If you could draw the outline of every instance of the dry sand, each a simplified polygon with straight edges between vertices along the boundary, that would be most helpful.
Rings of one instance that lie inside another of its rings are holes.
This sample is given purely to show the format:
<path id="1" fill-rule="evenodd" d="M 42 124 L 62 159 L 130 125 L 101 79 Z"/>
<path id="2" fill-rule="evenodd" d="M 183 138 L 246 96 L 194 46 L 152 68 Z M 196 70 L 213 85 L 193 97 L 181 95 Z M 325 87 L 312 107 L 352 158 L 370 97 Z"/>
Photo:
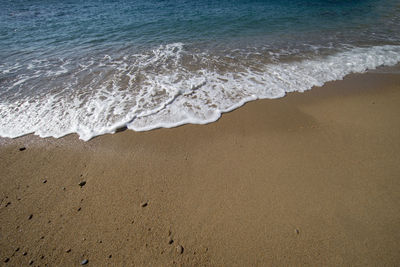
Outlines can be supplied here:
<path id="1" fill-rule="evenodd" d="M 125 131 L 112 135 L 104 135 L 85 143 L 74 134 L 60 139 L 27 136 L 13 140 L 1 138 L 0 155 L 0 265 L 9 266 L 27 265 L 31 262 L 32 266 L 78 266 L 86 258 L 89 266 L 159 266 L 180 265 L 220 266 L 285 265 L 336 266 L 340 265 L 377 266 L 393 266 L 400 263 L 400 75 L 395 73 L 371 73 L 351 76 L 304 93 L 293 93 L 281 99 L 256 101 L 223 116 L 218 122 L 207 125 L 187 125 L 172 129 L 161 129 L 148 132 Z M 79 186 L 80 181 L 87 181 L 83 187 Z"/>

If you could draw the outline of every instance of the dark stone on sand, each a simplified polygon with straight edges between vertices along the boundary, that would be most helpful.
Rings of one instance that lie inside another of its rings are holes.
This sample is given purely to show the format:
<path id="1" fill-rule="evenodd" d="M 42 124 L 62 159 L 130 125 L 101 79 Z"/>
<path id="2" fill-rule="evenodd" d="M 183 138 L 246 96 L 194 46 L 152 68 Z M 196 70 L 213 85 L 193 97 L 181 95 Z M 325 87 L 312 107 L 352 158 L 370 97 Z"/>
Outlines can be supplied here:
<path id="1" fill-rule="evenodd" d="M 26 150 L 26 147 L 21 147 L 20 146 L 19 151 L 22 151 Z"/>
<path id="2" fill-rule="evenodd" d="M 66 250 L 66 253 L 70 253 L 71 251 L 70 247 L 69 249 Z"/>
<path id="3" fill-rule="evenodd" d="M 81 207 L 80 206 L 77 210 L 77 211 L 81 211 Z"/>
<path id="4" fill-rule="evenodd" d="M 32 265 L 34 262 L 32 259 L 29 263 L 29 265 Z"/>
<path id="5" fill-rule="evenodd" d="M 9 258 L 5 258 L 4 261 L 5 263 L 9 262 L 10 259 Z"/>
<path id="6" fill-rule="evenodd" d="M 81 265 L 85 265 L 88 264 L 89 261 L 86 259 L 84 259 L 81 263 Z"/>
<path id="7" fill-rule="evenodd" d="M 27 254 L 26 250 L 25 253 L 24 251 L 22 255 L 24 256 L 28 255 Z"/>
<path id="8" fill-rule="evenodd" d="M 174 240 L 170 238 L 168 242 L 168 244 L 172 245 L 171 244 L 175 241 Z"/>
<path id="9" fill-rule="evenodd" d="M 31 220 L 33 218 L 33 214 L 30 214 L 28 218 L 28 220 Z"/>
<path id="10" fill-rule="evenodd" d="M 80 187 L 83 187 L 86 183 L 86 181 L 81 181 L 79 184 Z"/>
<path id="11" fill-rule="evenodd" d="M 9 207 L 7 206 L 11 205 L 11 202 L 7 202 L 5 206 L 5 207 Z"/>
<path id="12" fill-rule="evenodd" d="M 112 255 L 109 255 L 108 258 L 112 258 Z"/>
<path id="13" fill-rule="evenodd" d="M 180 254 L 182 254 L 184 250 L 184 248 L 180 245 L 179 244 L 176 248 L 176 251 Z"/>
<path id="14" fill-rule="evenodd" d="M 148 202 L 143 202 L 139 205 L 142 207 L 144 207 L 148 206 Z"/>
<path id="15" fill-rule="evenodd" d="M 44 259 L 45 256 L 43 254 L 40 258 L 40 259 Z"/>
<path id="16" fill-rule="evenodd" d="M 47 180 L 46 179 L 41 182 L 46 183 L 47 183 Z"/>
<path id="17" fill-rule="evenodd" d="M 18 246 L 15 250 L 15 252 L 18 252 L 20 249 Z"/>
<path id="18" fill-rule="evenodd" d="M 46 237 L 42 236 L 41 235 L 40 239 L 44 239 Z"/>
<path id="19" fill-rule="evenodd" d="M 299 229 L 295 229 L 295 233 L 298 234 L 300 233 Z"/>
<path id="20" fill-rule="evenodd" d="M 66 189 L 66 187 L 62 187 L 62 190 L 65 191 Z"/>

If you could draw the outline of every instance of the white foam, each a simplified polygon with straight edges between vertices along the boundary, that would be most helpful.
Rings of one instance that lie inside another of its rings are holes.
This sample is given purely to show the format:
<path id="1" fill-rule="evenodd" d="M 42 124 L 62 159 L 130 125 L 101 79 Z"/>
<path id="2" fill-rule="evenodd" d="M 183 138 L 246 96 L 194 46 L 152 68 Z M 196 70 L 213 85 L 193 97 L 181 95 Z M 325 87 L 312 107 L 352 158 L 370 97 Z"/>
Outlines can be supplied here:
<path id="1" fill-rule="evenodd" d="M 107 133 L 113 133 L 119 128 L 124 126 L 137 131 L 144 131 L 162 127 L 173 127 L 188 123 L 203 124 L 215 121 L 225 112 L 238 108 L 246 102 L 262 98 L 275 98 L 282 97 L 288 92 L 302 92 L 330 81 L 342 79 L 346 74 L 363 72 L 382 65 L 391 66 L 400 62 L 400 46 L 380 46 L 365 48 L 353 48 L 327 57 L 283 63 L 260 64 L 255 62 L 256 68 L 234 61 L 226 63 L 219 58 L 200 53 L 189 55 L 195 62 L 188 65 L 184 45 L 179 43 L 162 46 L 150 52 L 113 59 L 110 55 L 106 55 L 98 62 L 92 59 L 76 64 L 68 60 L 61 60 L 58 68 L 54 68 L 48 61 L 32 62 L 26 68 L 32 71 L 31 76 L 21 75 L 13 80 L 0 91 L 6 92 L 15 90 L 13 97 L 2 97 L 0 104 L 0 135 L 4 137 L 16 137 L 31 133 L 44 137 L 59 137 L 76 132 L 82 140 L 88 140 L 95 136 Z M 37 94 L 25 94 L 28 87 L 37 90 Z M 7 69 L 2 65 L 2 73 L 8 73 Z M 41 64 L 40 72 L 35 64 Z M 215 65 L 219 64 L 223 66 L 223 70 Z M 66 78 L 57 78 L 71 74 Z"/>
<path id="2" fill-rule="evenodd" d="M 400 46 L 380 46 L 368 48 L 356 48 L 321 59 L 296 62 L 265 65 L 259 72 L 250 71 L 241 73 L 228 73 L 223 75 L 213 72 L 203 71 L 203 76 L 206 81 L 202 87 L 189 96 L 185 95 L 178 96 L 175 101 L 159 112 L 146 116 L 139 117 L 128 124 L 128 128 L 137 131 L 145 131 L 162 127 L 169 128 L 188 123 L 204 124 L 217 120 L 223 112 L 228 112 L 241 106 L 246 102 L 258 99 L 275 98 L 283 97 L 288 92 L 302 92 L 310 89 L 314 86 L 320 86 L 329 81 L 339 80 L 351 73 L 361 73 L 379 66 L 392 66 L 400 62 Z M 187 84 L 198 77 L 194 76 L 184 82 Z M 185 85 L 175 85 L 179 87 L 185 87 Z"/>

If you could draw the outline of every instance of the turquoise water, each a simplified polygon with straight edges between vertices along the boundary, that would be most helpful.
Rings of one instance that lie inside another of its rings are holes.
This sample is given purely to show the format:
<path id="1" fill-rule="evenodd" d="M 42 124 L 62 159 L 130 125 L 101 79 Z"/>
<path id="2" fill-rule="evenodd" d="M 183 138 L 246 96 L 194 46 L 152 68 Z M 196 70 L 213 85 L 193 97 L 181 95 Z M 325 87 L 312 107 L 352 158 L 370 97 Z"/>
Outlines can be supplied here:
<path id="1" fill-rule="evenodd" d="M 148 130 L 160 127 L 171 127 L 187 123 L 207 123 L 217 120 L 222 113 L 236 108 L 251 100 L 282 97 L 288 92 L 303 91 L 332 80 L 340 79 L 351 72 L 361 72 L 383 65 L 394 65 L 400 61 L 400 3 L 396 1 L 305 1 L 180 1 L 176 0 L 156 1 L 115 0 L 65 1 L 8 1 L 0 0 L 0 136 L 15 137 L 29 133 L 58 137 L 71 133 L 78 133 L 82 139 L 87 140 L 96 135 L 113 132 L 118 128 L 126 126 L 134 130 Z"/>

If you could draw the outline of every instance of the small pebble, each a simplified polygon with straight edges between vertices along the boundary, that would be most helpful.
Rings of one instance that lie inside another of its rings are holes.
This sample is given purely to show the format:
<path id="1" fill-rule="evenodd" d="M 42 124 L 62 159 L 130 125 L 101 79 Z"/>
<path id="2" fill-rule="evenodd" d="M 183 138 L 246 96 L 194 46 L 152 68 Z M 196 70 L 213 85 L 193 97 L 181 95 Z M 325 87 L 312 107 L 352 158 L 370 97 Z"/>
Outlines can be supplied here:
<path id="1" fill-rule="evenodd" d="M 143 202 L 139 205 L 142 207 L 144 207 L 148 206 L 148 202 Z"/>
<path id="2" fill-rule="evenodd" d="M 170 238 L 168 242 L 169 245 L 170 243 L 170 245 L 174 242 L 173 239 Z"/>
<path id="3" fill-rule="evenodd" d="M 81 265 L 85 265 L 88 264 L 89 261 L 86 259 L 84 259 L 81 263 Z"/>
<path id="4" fill-rule="evenodd" d="M 23 254 L 21 255 L 26 256 L 27 254 L 27 252 L 23 252 Z"/>
<path id="5" fill-rule="evenodd" d="M 80 206 L 77 210 L 77 211 L 81 211 L 81 207 Z"/>
<path id="6" fill-rule="evenodd" d="M 19 148 L 19 151 L 23 151 L 26 150 L 26 147 L 23 147 Z"/>
<path id="7" fill-rule="evenodd" d="M 41 182 L 46 183 L 47 183 L 47 180 L 46 179 Z"/>
<path id="8" fill-rule="evenodd" d="M 45 256 L 43 255 L 39 258 L 44 259 Z"/>
<path id="9" fill-rule="evenodd" d="M 112 258 L 112 255 L 109 255 L 108 258 Z"/>
<path id="10" fill-rule="evenodd" d="M 184 250 L 184 248 L 180 245 L 179 244 L 176 248 L 176 251 L 180 254 L 182 254 Z"/>
<path id="11" fill-rule="evenodd" d="M 10 259 L 9 258 L 5 258 L 4 261 L 5 263 L 9 262 Z"/>
<path id="12" fill-rule="evenodd" d="M 28 220 L 31 220 L 33 218 L 33 214 L 30 214 L 28 218 Z"/>
<path id="13" fill-rule="evenodd" d="M 298 234 L 300 233 L 299 229 L 295 229 L 295 233 Z"/>
<path id="14" fill-rule="evenodd" d="M 41 235 L 40 239 L 44 239 L 46 237 L 42 236 Z"/>
<path id="15" fill-rule="evenodd" d="M 32 259 L 29 263 L 29 265 L 32 265 L 34 262 Z"/>
<path id="16" fill-rule="evenodd" d="M 65 191 L 66 189 L 66 187 L 62 187 L 62 190 Z"/>
<path id="17" fill-rule="evenodd" d="M 71 251 L 70 247 L 69 249 L 66 250 L 66 253 L 70 253 Z"/>
<path id="18" fill-rule="evenodd" d="M 9 207 L 7 206 L 11 205 L 11 202 L 7 202 L 5 206 L 5 207 Z"/>
<path id="19" fill-rule="evenodd" d="M 15 252 L 18 252 L 20 249 L 18 246 L 15 250 Z"/>
<path id="20" fill-rule="evenodd" d="M 79 184 L 80 187 L 83 187 L 86 183 L 86 181 L 81 181 Z"/>

